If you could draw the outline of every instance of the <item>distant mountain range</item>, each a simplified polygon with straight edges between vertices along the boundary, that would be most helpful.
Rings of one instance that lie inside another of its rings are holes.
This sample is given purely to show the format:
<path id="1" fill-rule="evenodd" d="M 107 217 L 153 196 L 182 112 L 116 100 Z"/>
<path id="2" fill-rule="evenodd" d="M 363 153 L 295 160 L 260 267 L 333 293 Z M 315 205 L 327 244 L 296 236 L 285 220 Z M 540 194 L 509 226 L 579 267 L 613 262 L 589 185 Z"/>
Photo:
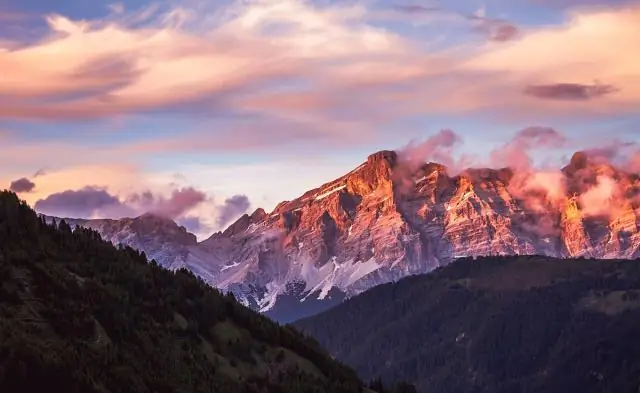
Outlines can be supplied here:
<path id="1" fill-rule="evenodd" d="M 323 313 L 295 323 L 295 326 L 312 335 L 338 359 L 355 368 L 362 378 L 382 377 L 384 381 L 405 380 L 416 385 L 419 392 L 440 393 L 563 393 L 567 392 L 598 393 L 637 392 L 640 386 L 640 344 L 636 339 L 640 318 L 640 260 L 560 260 L 546 257 L 521 256 L 517 257 L 489 257 L 459 260 L 430 274 L 416 276 L 376 287 Z"/>
<path id="2" fill-rule="evenodd" d="M 307 192 L 295 200 L 282 202 L 270 214 L 261 209 L 241 217 L 224 231 L 198 243 L 195 236 L 171 220 L 150 214 L 131 219 L 113 220 L 70 220 L 73 224 L 87 226 L 97 230 L 108 240 L 137 248 L 169 269 L 185 267 L 216 287 L 233 292 L 241 302 L 285 322 L 316 313 L 375 286 L 411 275 L 425 273 L 463 256 L 536 254 L 557 257 L 634 258 L 640 256 L 640 177 L 589 157 L 587 153 L 576 153 L 564 169 L 553 172 L 519 172 L 508 169 L 471 169 L 451 176 L 445 166 L 435 163 L 415 163 L 392 151 L 382 151 L 369 156 L 366 162 L 339 178 Z"/>

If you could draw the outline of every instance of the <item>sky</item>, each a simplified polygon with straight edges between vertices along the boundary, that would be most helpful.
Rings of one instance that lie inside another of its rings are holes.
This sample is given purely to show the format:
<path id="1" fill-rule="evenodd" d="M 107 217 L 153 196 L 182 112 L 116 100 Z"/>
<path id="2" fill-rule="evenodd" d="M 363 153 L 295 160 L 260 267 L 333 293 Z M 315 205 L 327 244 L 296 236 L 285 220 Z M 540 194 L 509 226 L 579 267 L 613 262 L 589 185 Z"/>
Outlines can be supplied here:
<path id="1" fill-rule="evenodd" d="M 222 229 L 241 214 L 262 207 L 267 211 L 353 169 L 374 152 L 422 142 L 447 129 L 456 133 L 456 155 L 471 158 L 470 165 L 491 165 L 492 152 L 530 129 L 550 129 L 563 136 L 563 146 L 540 146 L 532 155 L 541 164 L 565 162 L 574 150 L 606 146 L 633 146 L 640 141 L 640 1 L 608 0 L 450 0 L 441 2 L 421 0 L 172 0 L 162 1 L 0 0 L 0 188 L 12 189 L 40 212 L 70 217 L 117 218 L 151 211 L 168 215 L 201 237 Z"/>

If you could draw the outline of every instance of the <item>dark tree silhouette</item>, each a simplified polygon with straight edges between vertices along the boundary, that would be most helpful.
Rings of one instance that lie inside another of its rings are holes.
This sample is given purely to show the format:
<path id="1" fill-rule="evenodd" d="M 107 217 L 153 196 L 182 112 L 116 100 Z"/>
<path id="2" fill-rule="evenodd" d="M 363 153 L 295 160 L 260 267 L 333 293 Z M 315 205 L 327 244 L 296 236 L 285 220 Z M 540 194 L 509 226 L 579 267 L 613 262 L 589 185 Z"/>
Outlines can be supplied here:
<path id="1" fill-rule="evenodd" d="M 640 260 L 598 260 L 588 259 L 564 260 L 533 256 L 516 257 L 491 257 L 459 260 L 428 275 L 416 276 L 374 288 L 324 313 L 295 323 L 302 330 L 311 334 L 340 360 L 352 366 L 365 378 L 382 377 L 374 382 L 376 389 L 402 379 L 411 382 L 423 393 L 508 393 L 517 392 L 562 393 L 566 392 L 605 393 L 638 392 L 640 384 L 640 342 L 636 338 L 640 325 Z M 398 386 L 401 391 L 411 392 L 411 387 Z"/>
<path id="2" fill-rule="evenodd" d="M 97 232 L 81 228 L 73 230 L 64 220 L 50 226 L 12 193 L 0 191 L 0 392 L 64 391 L 70 393 L 171 393 L 175 392 L 258 393 L 354 393 L 363 391 L 363 385 L 353 370 L 334 360 L 314 340 L 302 335 L 292 326 L 281 326 L 241 305 L 230 295 L 223 295 L 186 270 L 173 272 L 160 268 L 155 261 L 148 263 L 145 255 L 127 247 L 116 247 L 101 239 Z"/>

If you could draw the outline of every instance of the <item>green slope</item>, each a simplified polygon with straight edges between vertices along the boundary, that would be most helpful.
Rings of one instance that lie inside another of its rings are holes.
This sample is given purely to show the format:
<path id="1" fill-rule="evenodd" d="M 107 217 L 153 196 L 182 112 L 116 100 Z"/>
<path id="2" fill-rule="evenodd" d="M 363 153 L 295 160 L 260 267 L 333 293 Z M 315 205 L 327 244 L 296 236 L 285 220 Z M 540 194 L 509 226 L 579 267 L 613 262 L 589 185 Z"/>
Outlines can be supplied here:
<path id="1" fill-rule="evenodd" d="M 97 233 L 86 229 L 72 230 L 62 222 L 58 228 L 47 225 L 12 193 L 0 192 L 0 392 L 62 391 L 67 393 L 180 392 L 240 393 L 245 392 L 332 392 L 352 393 L 364 391 L 363 385 L 352 370 L 335 361 L 311 339 L 304 337 L 291 327 L 282 327 L 242 306 L 231 297 L 222 295 L 186 271 L 172 273 L 146 261 L 146 257 L 129 248 L 119 250 L 101 239 Z"/>
<path id="2" fill-rule="evenodd" d="M 507 257 L 462 260 L 428 275 L 411 277 L 396 283 L 377 287 L 322 314 L 297 322 L 296 326 L 312 334 L 339 359 L 352 366 L 365 378 L 380 376 L 385 380 L 406 380 L 415 384 L 422 391 L 432 393 L 522 393 L 526 392 L 637 393 L 640 389 L 640 342 L 637 338 L 640 331 L 640 261 L 557 260 L 541 257 Z"/>

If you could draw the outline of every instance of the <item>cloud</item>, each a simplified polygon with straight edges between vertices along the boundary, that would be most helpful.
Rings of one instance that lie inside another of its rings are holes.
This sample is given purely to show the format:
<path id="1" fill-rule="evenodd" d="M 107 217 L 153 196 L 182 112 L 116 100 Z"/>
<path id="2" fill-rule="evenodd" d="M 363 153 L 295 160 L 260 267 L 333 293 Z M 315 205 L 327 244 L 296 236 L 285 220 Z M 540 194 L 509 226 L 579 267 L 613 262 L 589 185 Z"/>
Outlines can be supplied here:
<path id="1" fill-rule="evenodd" d="M 191 187 L 173 190 L 170 196 L 166 198 L 160 195 L 156 195 L 149 191 L 133 194 L 126 198 L 127 205 L 133 206 L 139 211 L 150 212 L 174 219 L 180 217 L 190 210 L 196 207 L 207 199 L 207 195 L 203 192 Z"/>
<path id="2" fill-rule="evenodd" d="M 123 217 L 128 215 L 133 212 L 116 197 L 112 195 L 105 189 L 92 186 L 88 186 L 78 190 L 68 190 L 52 194 L 45 198 L 37 201 L 34 206 L 37 211 L 46 214 L 66 218 L 91 218 L 115 216 L 116 217 Z"/>
<path id="3" fill-rule="evenodd" d="M 213 197 L 192 187 L 178 188 L 165 195 L 158 192 L 147 191 L 121 195 L 110 192 L 106 187 L 86 186 L 79 189 L 56 192 L 36 201 L 34 206 L 37 211 L 49 215 L 72 218 L 107 218 L 118 219 L 126 217 L 136 217 L 146 213 L 152 213 L 169 218 L 184 226 L 191 232 L 201 235 L 210 231 L 217 225 L 218 230 L 235 218 L 248 210 L 250 206 L 248 197 L 241 195 L 235 195 L 218 204 Z M 215 215 L 215 224 L 210 223 L 206 216 L 212 211 Z"/>
<path id="4" fill-rule="evenodd" d="M 243 195 L 235 195 L 224 200 L 224 204 L 220 206 L 219 211 L 217 222 L 219 227 L 221 227 L 230 222 L 235 218 L 246 212 L 250 207 L 250 202 L 247 196 Z"/>
<path id="5" fill-rule="evenodd" d="M 615 93 L 618 89 L 611 85 L 604 85 L 598 84 L 590 85 L 586 85 L 574 83 L 559 83 L 555 84 L 527 86 L 524 90 L 524 94 L 534 97 L 543 99 L 564 100 L 588 100 Z"/>
<path id="6" fill-rule="evenodd" d="M 526 176 L 521 186 L 520 190 L 525 193 L 540 191 L 544 192 L 547 200 L 557 203 L 566 198 L 566 179 L 563 173 L 559 171 L 536 171 Z M 537 211 L 539 209 L 533 209 Z"/>
<path id="7" fill-rule="evenodd" d="M 634 153 L 631 149 L 636 148 L 636 142 L 622 141 L 618 139 L 614 139 L 608 142 L 603 142 L 600 146 L 587 149 L 583 151 L 591 162 L 613 164 L 625 167 L 629 166 L 632 160 L 632 156 Z"/>
<path id="8" fill-rule="evenodd" d="M 495 41 L 503 42 L 508 41 L 513 39 L 517 36 L 519 32 L 518 28 L 514 25 L 508 24 L 499 24 L 491 31 L 491 38 Z"/>
<path id="9" fill-rule="evenodd" d="M 633 4 L 637 3 L 637 0 L 529 0 L 535 3 L 543 4 L 560 8 L 567 8 L 581 6 L 613 7 L 616 7 L 622 5 L 626 5 Z"/>
<path id="10" fill-rule="evenodd" d="M 532 167 L 533 161 L 530 155 L 531 150 L 542 148 L 559 148 L 564 146 L 567 141 L 566 137 L 555 129 L 547 127 L 529 127 L 518 132 L 513 139 L 490 153 L 490 162 L 493 167 L 509 167 L 517 171 L 529 171 Z"/>
<path id="11" fill-rule="evenodd" d="M 457 170 L 456 165 L 456 161 L 453 155 L 453 148 L 458 144 L 462 142 L 460 136 L 450 129 L 444 129 L 421 142 L 415 141 L 411 141 L 405 146 L 398 150 L 398 155 L 401 165 L 407 168 L 412 172 L 419 168 L 427 161 L 436 162 L 446 166 L 452 171 Z"/>
<path id="12" fill-rule="evenodd" d="M 491 152 L 489 158 L 490 166 L 502 168 L 507 167 L 513 170 L 513 175 L 507 185 L 509 193 L 524 204 L 525 209 L 533 214 L 528 221 L 523 222 L 523 226 L 541 236 L 553 235 L 558 232 L 557 222 L 547 213 L 554 208 L 561 209 L 562 205 L 566 200 L 567 184 L 566 176 L 559 169 L 547 168 L 540 168 L 535 165 L 532 156 L 534 150 L 548 150 L 565 147 L 568 139 L 560 132 L 550 127 L 529 127 L 518 131 L 511 140 Z"/>
<path id="13" fill-rule="evenodd" d="M 589 217 L 610 216 L 617 207 L 616 200 L 619 190 L 617 182 L 609 176 L 598 176 L 596 185 L 588 190 L 579 197 L 583 215 Z"/>
<path id="14" fill-rule="evenodd" d="M 519 30 L 515 25 L 508 21 L 503 19 L 487 17 L 484 9 L 481 9 L 480 11 L 465 17 L 475 24 L 478 31 L 482 32 L 493 41 L 504 42 L 515 39 L 519 35 Z"/>
<path id="15" fill-rule="evenodd" d="M 423 141 L 417 141 L 413 140 L 403 147 L 396 151 L 398 158 L 398 164 L 394 169 L 393 177 L 399 193 L 409 193 L 413 188 L 416 173 L 425 165 L 427 161 L 434 162 L 445 166 L 449 175 L 453 175 L 463 169 L 461 166 L 462 162 L 454 157 L 454 148 L 463 142 L 461 137 L 453 131 L 449 129 L 443 129 L 437 133 L 428 137 Z"/>
<path id="16" fill-rule="evenodd" d="M 466 98 L 475 104 L 482 99 L 490 99 L 494 105 L 501 101 L 505 112 L 510 111 L 513 116 L 544 116 L 596 115 L 631 112 L 640 102 L 640 58 L 631 54 L 640 37 L 640 30 L 636 28 L 640 22 L 640 6 L 616 9 L 581 9 L 569 12 L 567 21 L 559 26 L 529 29 L 517 40 L 489 48 L 470 59 L 463 68 L 483 73 L 486 79 L 471 90 L 472 96 Z M 595 79 L 607 82 L 603 84 L 591 82 Z M 491 98 L 491 92 L 497 96 Z"/>
<path id="17" fill-rule="evenodd" d="M 124 197 L 120 197 L 109 192 L 105 187 L 87 186 L 80 189 L 57 192 L 37 201 L 34 206 L 37 211 L 47 214 L 75 218 L 119 218 L 135 216 L 145 213 L 153 213 L 173 219 L 180 218 L 206 200 L 206 194 L 191 187 L 173 190 L 169 197 L 155 194 L 150 191 L 128 195 Z"/>
<path id="18" fill-rule="evenodd" d="M 640 151 L 633 153 L 633 155 L 629 161 L 629 170 L 633 172 L 638 173 L 640 174 Z"/>
<path id="19" fill-rule="evenodd" d="M 543 113 L 547 116 L 571 116 L 588 108 L 601 113 L 630 111 L 640 103 L 640 60 L 633 53 L 639 38 L 637 28 L 640 12 L 635 8 L 573 11 L 563 26 L 530 28 L 522 31 L 507 21 L 488 17 L 484 12 L 452 18 L 470 25 L 501 44 L 471 42 L 439 49 L 379 25 L 398 16 L 384 15 L 380 17 L 362 3 L 317 5 L 303 0 L 237 1 L 216 10 L 209 6 L 157 7 L 134 11 L 115 12 L 102 20 L 77 21 L 58 14 L 47 17 L 49 33 L 37 42 L 21 43 L 17 50 L 0 49 L 0 95 L 10 99 L 0 109 L 0 117 L 19 119 L 87 119 L 153 111 L 197 111 L 204 115 L 259 115 L 300 126 L 324 123 L 314 131 L 328 134 L 335 124 L 359 124 L 361 132 L 382 122 L 418 114 L 471 111 L 488 111 L 513 116 Z M 421 6 L 398 6 L 395 13 L 414 14 L 443 11 Z M 602 87 L 589 84 L 594 78 L 607 81 Z M 57 53 L 59 61 L 47 63 L 50 53 Z M 614 85 L 618 90 L 614 95 L 610 90 Z"/>
<path id="20" fill-rule="evenodd" d="M 412 5 L 397 5 L 392 8 L 398 11 L 411 14 L 417 14 L 435 12 L 442 12 L 442 8 L 434 6 Z"/>
<path id="21" fill-rule="evenodd" d="M 262 151 L 268 154 L 284 154 L 280 148 L 311 143 L 315 146 L 335 147 L 336 140 L 340 138 L 341 146 L 346 147 L 356 144 L 362 143 L 362 135 L 375 132 L 370 129 L 365 129 L 361 126 L 348 122 L 334 121 L 329 118 L 324 119 L 294 120 L 281 120 L 269 119 L 243 120 L 226 126 L 224 130 L 214 132 L 210 130 L 190 132 L 175 137 L 159 138 L 128 145 L 123 149 L 131 154 L 164 152 L 168 151 L 185 153 L 218 151 L 219 152 L 241 152 Z M 286 155 L 296 151 L 285 150 Z"/>
<path id="22" fill-rule="evenodd" d="M 116 14 L 124 14 L 125 10 L 125 7 L 123 3 L 112 3 L 107 6 L 110 11 Z"/>
<path id="23" fill-rule="evenodd" d="M 43 168 L 36 171 L 33 175 L 34 178 L 39 178 L 37 177 L 43 176 L 47 174 L 47 170 Z"/>
<path id="24" fill-rule="evenodd" d="M 265 83 L 294 81 L 301 78 L 318 83 L 324 79 L 332 79 L 343 67 L 376 62 L 388 56 L 408 54 L 400 37 L 362 22 L 364 8 L 352 6 L 316 6 L 301 0 L 233 2 L 227 9 L 217 11 L 179 8 L 160 9 L 146 14 L 142 23 L 132 24 L 130 19 L 140 19 L 140 15 L 116 13 L 111 20 L 75 21 L 61 15 L 48 15 L 50 36 L 37 43 L 15 51 L 0 51 L 0 68 L 5 76 L 0 83 L 0 95 L 10 95 L 16 99 L 0 110 L 0 116 L 18 118 L 71 119 L 101 117 L 150 110 L 200 101 L 210 102 L 215 107 L 232 106 L 234 96 L 262 90 Z M 53 63 L 41 61 L 50 53 L 58 53 L 60 61 Z"/>
<path id="25" fill-rule="evenodd" d="M 24 177 L 19 179 L 12 181 L 10 185 L 9 190 L 17 193 L 27 193 L 32 192 L 35 188 L 36 184 L 27 178 Z"/>
<path id="26" fill-rule="evenodd" d="M 189 217 L 184 217 L 177 220 L 177 224 L 184 226 L 189 232 L 197 234 L 205 233 L 209 233 L 212 229 L 202 221 L 199 217 L 193 216 L 187 216 Z"/>
<path id="27" fill-rule="evenodd" d="M 487 17 L 485 9 L 481 9 L 472 14 L 462 13 L 448 10 L 438 6 L 408 5 L 397 5 L 392 8 L 397 12 L 411 16 L 421 16 L 425 15 L 436 16 L 445 21 L 461 21 L 471 25 L 475 31 L 483 34 L 491 40 L 501 42 L 509 41 L 517 37 L 519 30 L 515 25 L 504 19 Z"/>

